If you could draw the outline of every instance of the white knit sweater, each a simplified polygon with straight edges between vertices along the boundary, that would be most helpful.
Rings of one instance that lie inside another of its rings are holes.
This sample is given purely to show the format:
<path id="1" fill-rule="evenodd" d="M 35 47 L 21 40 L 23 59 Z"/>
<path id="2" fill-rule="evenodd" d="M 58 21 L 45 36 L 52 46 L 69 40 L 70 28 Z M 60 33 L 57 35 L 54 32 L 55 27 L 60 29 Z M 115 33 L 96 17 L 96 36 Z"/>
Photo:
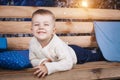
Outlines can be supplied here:
<path id="1" fill-rule="evenodd" d="M 48 70 L 48 74 L 55 73 L 53 72 L 61 71 L 70 70 L 72 67 L 74 63 L 75 65 L 77 61 L 76 56 L 74 50 L 70 47 L 58 37 L 59 36 L 54 35 L 53 39 L 50 41 L 48 45 L 43 48 L 42 49 L 41 45 L 35 37 L 32 38 L 30 42 L 29 53 L 29 58 L 33 67 L 40 65 L 41 63 L 42 62 L 47 59 L 49 59 L 47 58 L 51 59 L 52 62 L 45 63 L 45 67 L 46 66 Z"/>

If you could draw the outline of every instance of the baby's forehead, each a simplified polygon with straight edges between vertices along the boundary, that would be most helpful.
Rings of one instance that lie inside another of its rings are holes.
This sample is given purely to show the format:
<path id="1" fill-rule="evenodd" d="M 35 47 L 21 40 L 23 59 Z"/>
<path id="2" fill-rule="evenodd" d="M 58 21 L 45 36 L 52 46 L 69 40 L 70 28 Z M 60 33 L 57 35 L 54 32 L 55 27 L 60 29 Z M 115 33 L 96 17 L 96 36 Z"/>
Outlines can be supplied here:
<path id="1" fill-rule="evenodd" d="M 55 22 L 51 16 L 43 15 L 45 16 L 39 15 L 37 15 L 33 17 L 32 22 L 33 23 L 46 23 L 55 24 Z"/>
<path id="2" fill-rule="evenodd" d="M 54 20 L 55 20 L 55 16 L 51 14 L 47 14 L 46 12 L 46 14 L 42 14 L 38 13 L 39 14 L 34 14 L 34 16 L 33 17 L 37 15 L 38 16 L 48 16 L 52 18 Z"/>
<path id="3" fill-rule="evenodd" d="M 37 14 L 35 15 L 34 15 L 32 19 L 40 18 L 45 19 L 49 19 L 54 20 L 54 19 L 51 15 L 43 14 L 45 15 Z"/>
<path id="4" fill-rule="evenodd" d="M 53 16 L 49 14 L 36 14 L 32 17 L 37 16 L 44 16 L 42 17 L 47 16 L 54 18 L 53 17 Z"/>

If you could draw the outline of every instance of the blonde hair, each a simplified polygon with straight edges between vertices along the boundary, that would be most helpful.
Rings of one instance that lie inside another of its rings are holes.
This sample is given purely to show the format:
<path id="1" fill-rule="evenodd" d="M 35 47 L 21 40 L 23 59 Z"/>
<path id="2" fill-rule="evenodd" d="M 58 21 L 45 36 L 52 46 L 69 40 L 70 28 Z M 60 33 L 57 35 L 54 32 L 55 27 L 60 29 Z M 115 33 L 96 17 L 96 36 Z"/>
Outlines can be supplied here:
<path id="1" fill-rule="evenodd" d="M 53 19 L 55 22 L 55 16 L 51 11 L 44 9 L 40 9 L 36 10 L 34 13 L 33 11 L 32 18 L 36 15 L 38 14 L 43 15 L 50 15 Z"/>

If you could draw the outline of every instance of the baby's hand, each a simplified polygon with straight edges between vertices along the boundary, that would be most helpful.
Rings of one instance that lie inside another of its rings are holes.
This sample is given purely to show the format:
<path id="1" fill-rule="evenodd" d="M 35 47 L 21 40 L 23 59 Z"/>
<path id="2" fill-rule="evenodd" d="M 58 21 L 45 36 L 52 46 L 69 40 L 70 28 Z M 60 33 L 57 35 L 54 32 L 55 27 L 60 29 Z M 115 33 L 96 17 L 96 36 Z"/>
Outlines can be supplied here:
<path id="1" fill-rule="evenodd" d="M 34 72 L 34 75 L 40 78 L 41 77 L 45 77 L 48 73 L 48 71 L 45 65 L 42 65 L 38 66 L 33 69 L 37 70 Z"/>

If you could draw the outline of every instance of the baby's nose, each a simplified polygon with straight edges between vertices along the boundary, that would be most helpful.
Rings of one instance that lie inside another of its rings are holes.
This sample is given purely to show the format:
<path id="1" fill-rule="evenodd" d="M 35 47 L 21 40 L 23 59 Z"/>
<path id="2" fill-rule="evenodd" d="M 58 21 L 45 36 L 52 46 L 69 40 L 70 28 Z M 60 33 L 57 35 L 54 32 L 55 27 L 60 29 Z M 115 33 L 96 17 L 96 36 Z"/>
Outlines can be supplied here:
<path id="1" fill-rule="evenodd" d="M 39 28 L 40 29 L 45 27 L 43 25 L 39 25 L 38 29 Z"/>

